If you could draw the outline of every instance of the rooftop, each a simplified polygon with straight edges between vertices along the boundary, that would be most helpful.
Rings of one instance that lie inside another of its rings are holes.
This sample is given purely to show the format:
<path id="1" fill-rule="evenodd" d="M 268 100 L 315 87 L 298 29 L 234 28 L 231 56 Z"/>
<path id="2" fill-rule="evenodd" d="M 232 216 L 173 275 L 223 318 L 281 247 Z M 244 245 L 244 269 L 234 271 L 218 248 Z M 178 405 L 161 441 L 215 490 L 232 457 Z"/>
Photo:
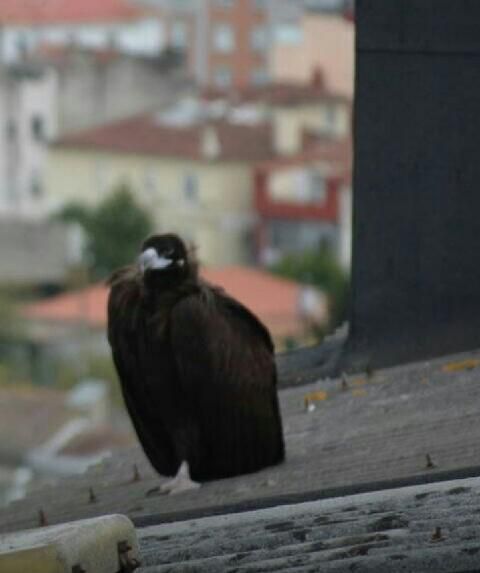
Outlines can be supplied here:
<path id="1" fill-rule="evenodd" d="M 299 314 L 299 303 L 303 287 L 298 283 L 278 277 L 259 269 L 239 266 L 217 268 L 206 268 L 201 271 L 202 276 L 211 283 L 219 286 L 254 312 L 267 326 L 275 337 L 293 335 L 303 332 L 304 327 Z M 104 328 L 106 324 L 106 315 L 108 288 L 101 283 L 83 290 L 64 294 L 27 306 L 24 310 L 24 315 L 30 319 L 55 322 L 86 323 L 95 328 Z"/>
<path id="2" fill-rule="evenodd" d="M 233 124 L 223 120 L 182 126 L 165 125 L 154 113 L 127 119 L 67 136 L 56 142 L 56 146 L 65 149 L 93 149 L 118 153 L 128 153 L 166 157 L 179 157 L 194 160 L 209 158 L 219 160 L 249 161 L 265 159 L 274 155 L 271 131 L 269 124 L 245 125 Z M 208 144 L 214 138 L 215 145 Z M 210 149 L 213 149 L 212 156 L 208 155 Z"/>
<path id="3" fill-rule="evenodd" d="M 363 573 L 428 572 L 437 573 L 478 571 L 478 546 L 477 535 L 480 524 L 480 479 L 476 478 L 355 495 L 247 512 L 152 526 L 137 530 L 143 571 L 154 573 L 189 571 L 213 573 L 263 571 L 342 573 L 352 571 Z"/>
<path id="4" fill-rule="evenodd" d="M 127 0 L 83 0 L 79 2 L 75 0 L 1 0 L 0 5 L 0 25 L 15 25 L 36 26 L 48 24 L 76 24 L 127 21 L 140 18 L 145 11 Z"/>
<path id="5" fill-rule="evenodd" d="M 480 370 L 480 352 L 416 363 L 349 378 L 346 385 L 340 380 L 320 380 L 308 386 L 280 389 L 280 399 L 286 440 L 287 458 L 285 463 L 253 474 L 203 484 L 200 489 L 174 496 L 159 495 L 158 488 L 163 478 L 155 474 L 139 447 L 128 449 L 91 468 L 85 475 L 58 482 L 55 487 L 42 489 L 0 511 L 0 532 L 12 531 L 37 526 L 39 507 L 43 508 L 49 524 L 110 513 L 126 513 L 139 526 L 144 526 L 276 506 L 287 515 L 293 511 L 288 505 L 408 485 L 430 484 L 428 495 L 411 496 L 407 503 L 397 502 L 394 494 L 388 494 L 376 507 L 351 501 L 341 507 L 342 518 L 339 522 L 327 504 L 318 506 L 313 513 L 317 521 L 309 526 L 314 536 L 333 531 L 339 537 L 367 528 L 376 520 L 392 526 L 382 528 L 389 539 L 376 539 L 393 545 L 402 540 L 387 529 L 399 529 L 398 534 L 424 540 L 428 548 L 443 547 L 429 544 L 435 526 L 440 526 L 447 540 L 445 548 L 451 540 L 459 542 L 457 523 L 465 522 L 462 534 L 478 527 L 478 514 L 468 510 L 473 497 L 459 505 L 464 488 L 450 486 L 443 497 L 445 512 L 437 511 L 438 486 L 434 481 L 479 476 L 480 425 L 476 423 L 480 406 L 480 387 L 477 383 Z M 301 534 L 289 519 L 275 519 L 271 528 L 262 530 L 267 542 L 269 533 L 285 534 L 276 546 L 287 545 L 287 540 Z M 164 548 L 185 549 L 174 537 L 164 540 Z M 375 546 L 369 553 L 367 539 L 357 545 L 367 544 L 367 551 L 349 556 L 358 557 L 376 554 Z M 89 502 L 89 487 L 94 489 L 96 502 Z M 436 512 L 426 525 L 422 518 Z M 134 463 L 139 471 L 140 479 L 135 478 Z M 466 538 L 462 542 L 466 548 L 470 547 Z M 403 546 L 398 555 L 409 549 Z"/>

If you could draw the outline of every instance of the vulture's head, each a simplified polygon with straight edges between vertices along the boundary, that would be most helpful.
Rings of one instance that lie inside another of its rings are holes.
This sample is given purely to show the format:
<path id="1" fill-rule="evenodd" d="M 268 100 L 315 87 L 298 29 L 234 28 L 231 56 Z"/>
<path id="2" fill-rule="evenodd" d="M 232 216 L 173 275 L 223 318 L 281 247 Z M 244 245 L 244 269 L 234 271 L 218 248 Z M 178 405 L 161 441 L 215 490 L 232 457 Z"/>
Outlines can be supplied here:
<path id="1" fill-rule="evenodd" d="M 196 272 L 196 266 L 189 256 L 188 250 L 183 242 L 177 235 L 171 234 L 150 236 L 143 244 L 138 259 L 139 269 L 143 276 L 146 283 L 164 285 L 173 285 L 181 282 Z"/>

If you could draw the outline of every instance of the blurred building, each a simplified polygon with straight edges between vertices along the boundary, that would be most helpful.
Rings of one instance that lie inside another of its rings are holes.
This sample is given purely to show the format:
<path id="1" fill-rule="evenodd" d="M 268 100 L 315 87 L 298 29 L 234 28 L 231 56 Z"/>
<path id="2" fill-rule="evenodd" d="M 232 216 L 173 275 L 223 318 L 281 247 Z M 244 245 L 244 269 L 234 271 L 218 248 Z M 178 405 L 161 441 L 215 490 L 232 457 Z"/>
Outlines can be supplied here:
<path id="1" fill-rule="evenodd" d="M 192 75 L 200 87 L 212 87 L 228 89 L 262 84 L 268 82 L 268 61 L 271 36 L 270 0 L 201 0 L 195 1 L 161 0 L 157 1 L 143 0 L 143 4 L 153 5 L 157 7 L 159 16 L 165 27 L 167 44 L 185 54 Z"/>
<path id="2" fill-rule="evenodd" d="M 167 44 L 185 54 L 191 74 L 200 86 L 227 90 L 268 83 L 272 80 L 289 78 L 276 75 L 278 60 L 272 68 L 277 45 L 291 44 L 292 37 L 296 42 L 301 34 L 305 10 L 326 14 L 342 15 L 350 8 L 351 2 L 346 0 L 141 0 L 141 4 L 156 8 L 158 16 L 164 24 Z M 329 58 L 332 54 L 332 47 L 328 46 Z M 328 62 L 331 67 L 335 67 L 335 62 Z M 332 38 L 322 40 L 324 45 Z M 339 39 L 334 39 L 335 45 Z"/>
<path id="3" fill-rule="evenodd" d="M 88 49 L 70 46 L 58 46 L 47 44 L 40 47 L 29 59 L 29 64 L 42 70 L 54 72 L 56 82 L 56 91 L 55 98 L 51 103 L 55 111 L 57 126 L 57 136 L 106 123 L 171 104 L 179 98 L 192 92 L 194 86 L 187 76 L 183 61 L 179 56 L 166 50 L 154 56 L 145 56 L 126 54 L 114 49 Z"/>
<path id="4" fill-rule="evenodd" d="M 112 50 L 96 50 L 67 46 L 42 45 L 25 60 L 0 68 L 0 121 L 5 127 L 4 136 L 0 138 L 0 213 L 35 218 L 44 217 L 46 196 L 44 170 L 49 141 L 69 132 L 94 126 L 168 104 L 193 89 L 180 62 L 166 54 L 151 58 L 128 55 Z"/>
<path id="5" fill-rule="evenodd" d="M 150 114 L 63 138 L 52 148 L 47 173 L 50 208 L 55 209 L 72 200 L 94 205 L 120 184 L 126 184 L 133 192 L 136 198 L 152 214 L 157 230 L 177 232 L 198 245 L 203 259 L 206 263 L 223 264 L 250 261 L 253 246 L 251 233 L 254 223 L 251 171 L 251 164 L 272 155 L 272 145 L 269 126 L 264 123 L 253 126 L 235 125 L 222 121 L 182 126 L 166 125 L 158 115 Z"/>
<path id="6" fill-rule="evenodd" d="M 79 263 L 81 255 L 81 241 L 76 229 L 48 221 L 32 221 L 17 217 L 0 217 L 0 284 L 15 287 L 57 287 L 66 283 L 68 273 L 72 266 Z"/>
<path id="7" fill-rule="evenodd" d="M 319 69 L 323 73 L 326 85 L 332 90 L 352 99 L 353 93 L 354 71 L 354 25 L 352 21 L 338 14 L 309 9 L 297 21 L 280 23 L 276 29 L 272 48 L 270 64 L 270 74 L 273 81 L 291 81 L 301 83 L 308 81 Z"/>
<path id="8" fill-rule="evenodd" d="M 317 77 L 314 83 L 303 85 L 276 84 L 237 92 L 228 99 L 219 94 L 210 93 L 204 100 L 193 99 L 185 100 L 166 112 L 149 114 L 63 137 L 52 146 L 49 159 L 46 183 L 50 208 L 55 209 L 74 199 L 93 205 L 120 183 L 126 183 L 152 215 L 159 230 L 177 232 L 198 245 L 203 261 L 209 264 L 232 264 L 253 262 L 256 258 L 255 234 L 257 219 L 254 178 L 255 165 L 267 160 L 298 155 L 309 142 L 327 138 L 333 142 L 350 137 L 350 101 L 328 92 Z"/>
<path id="9" fill-rule="evenodd" d="M 45 43 L 53 43 L 63 45 L 72 44 L 93 48 L 112 48 L 129 53 L 156 55 L 163 49 L 165 38 L 163 24 L 156 16 L 144 8 L 127 0 L 84 0 L 80 2 L 69 0 L 1 0 L 0 5 L 0 62 L 15 62 Z"/>
<path id="10" fill-rule="evenodd" d="M 259 261 L 268 264 L 274 263 L 284 255 L 299 253 L 311 249 L 326 248 L 333 252 L 344 269 L 349 270 L 351 251 L 351 147 L 349 139 L 336 142 L 316 142 L 305 150 L 295 155 L 273 159 L 257 164 L 255 171 L 255 197 L 257 217 L 257 256 Z"/>
<path id="11" fill-rule="evenodd" d="M 226 89 L 241 88 L 250 85 L 261 85 L 267 83 L 269 78 L 268 61 L 271 30 L 269 24 L 268 2 L 260 0 L 245 0 L 238 2 L 231 0 L 208 0 L 203 3 L 197 45 L 198 58 L 196 64 L 196 75 L 200 85 Z"/>
<path id="12" fill-rule="evenodd" d="M 55 110 L 56 96 L 56 79 L 52 70 L 40 70 L 25 66 L 19 67 L 0 67 L 0 123 L 3 127 L 0 139 L 0 212 L 4 214 L 9 213 L 17 216 L 21 214 L 26 206 L 33 212 L 41 208 L 44 192 L 42 177 L 42 171 L 47 151 L 46 141 L 58 132 Z"/>

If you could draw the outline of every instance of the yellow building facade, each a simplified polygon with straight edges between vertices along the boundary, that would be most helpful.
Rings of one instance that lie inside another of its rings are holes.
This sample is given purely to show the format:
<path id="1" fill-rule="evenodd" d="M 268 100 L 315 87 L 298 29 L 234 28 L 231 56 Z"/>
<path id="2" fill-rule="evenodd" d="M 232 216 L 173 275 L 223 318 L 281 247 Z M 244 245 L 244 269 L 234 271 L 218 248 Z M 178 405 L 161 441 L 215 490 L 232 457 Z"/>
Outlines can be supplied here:
<path id="1" fill-rule="evenodd" d="M 127 185 L 137 201 L 151 213 L 157 232 L 176 232 L 197 246 L 202 262 L 212 265 L 242 264 L 254 262 L 256 219 L 254 171 L 259 162 L 284 157 L 294 157 L 305 150 L 306 138 L 329 136 L 332 142 L 347 138 L 350 130 L 350 101 L 327 92 L 319 79 L 307 85 L 275 85 L 253 93 L 250 99 L 232 105 L 224 101 L 188 102 L 167 113 L 139 116 L 64 137 L 50 148 L 45 181 L 50 213 L 73 201 L 95 206 L 119 185 Z M 219 103 L 224 116 L 217 117 Z"/>
<path id="2" fill-rule="evenodd" d="M 156 230 L 160 232 L 176 232 L 198 247 L 202 263 L 219 265 L 249 262 L 251 254 L 251 232 L 254 223 L 253 186 L 251 164 L 231 161 L 212 161 L 188 160 L 103 151 L 91 149 L 54 147 L 51 151 L 48 164 L 46 182 L 49 195 L 50 210 L 54 211 L 74 200 L 93 206 L 97 204 L 109 193 L 121 184 L 126 184 L 132 191 L 136 199 L 153 217 Z"/>

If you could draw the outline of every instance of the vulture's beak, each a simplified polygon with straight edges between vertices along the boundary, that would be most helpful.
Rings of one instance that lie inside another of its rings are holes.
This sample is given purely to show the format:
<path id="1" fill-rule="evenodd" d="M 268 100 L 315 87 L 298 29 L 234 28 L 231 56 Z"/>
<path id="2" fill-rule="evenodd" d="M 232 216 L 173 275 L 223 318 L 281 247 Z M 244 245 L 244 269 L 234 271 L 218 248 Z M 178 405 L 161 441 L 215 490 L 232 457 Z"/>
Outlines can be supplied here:
<path id="1" fill-rule="evenodd" d="M 174 262 L 170 259 L 160 256 L 154 248 L 149 248 L 142 252 L 138 259 L 138 263 L 141 271 L 143 273 L 147 270 L 151 269 L 154 270 L 159 270 L 164 269 L 170 266 Z"/>

